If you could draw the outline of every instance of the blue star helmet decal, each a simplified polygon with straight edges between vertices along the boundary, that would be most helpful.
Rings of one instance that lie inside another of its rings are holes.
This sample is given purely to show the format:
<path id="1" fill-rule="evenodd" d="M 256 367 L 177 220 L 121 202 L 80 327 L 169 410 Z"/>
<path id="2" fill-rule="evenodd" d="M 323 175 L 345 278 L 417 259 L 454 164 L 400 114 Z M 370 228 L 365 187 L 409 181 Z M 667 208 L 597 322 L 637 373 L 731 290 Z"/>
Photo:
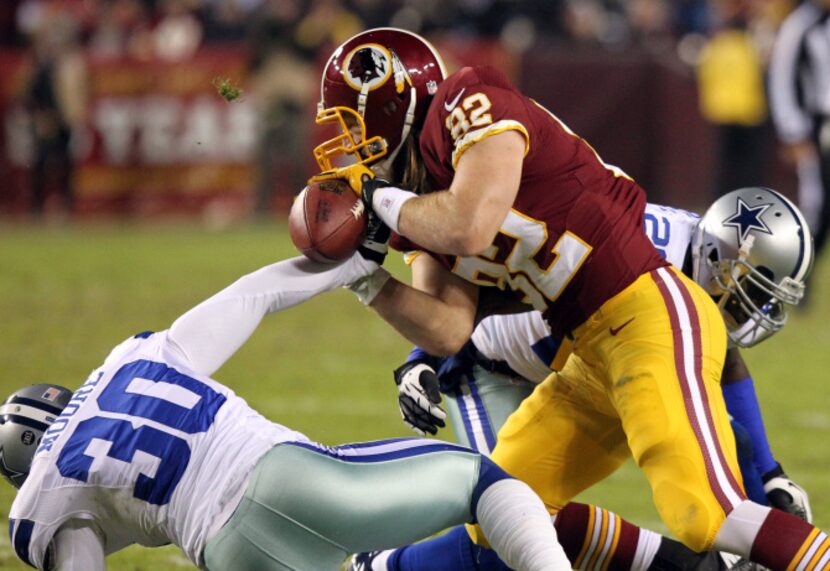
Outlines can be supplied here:
<path id="1" fill-rule="evenodd" d="M 757 230 L 767 234 L 772 234 L 771 230 L 761 218 L 764 212 L 773 205 L 771 203 L 761 204 L 755 207 L 750 207 L 741 197 L 737 197 L 736 212 L 722 222 L 724 226 L 731 226 L 735 228 L 738 234 L 739 242 L 743 242 L 752 230 Z"/>

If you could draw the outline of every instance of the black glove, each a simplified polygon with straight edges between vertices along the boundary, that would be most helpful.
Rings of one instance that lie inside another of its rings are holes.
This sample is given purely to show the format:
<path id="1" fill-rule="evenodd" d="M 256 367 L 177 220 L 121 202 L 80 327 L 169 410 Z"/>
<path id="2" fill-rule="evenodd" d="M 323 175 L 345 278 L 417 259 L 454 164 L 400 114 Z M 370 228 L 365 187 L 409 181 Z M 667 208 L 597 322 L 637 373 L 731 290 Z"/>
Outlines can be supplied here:
<path id="1" fill-rule="evenodd" d="M 413 430 L 422 436 L 428 433 L 435 435 L 438 429 L 444 427 L 446 414 L 440 406 L 441 396 L 439 389 L 439 382 L 434 370 L 423 361 L 415 360 L 404 364 L 394 371 L 395 382 L 398 388 L 398 396 L 399 406 L 404 422 Z"/>
<path id="2" fill-rule="evenodd" d="M 382 265 L 388 250 L 388 242 L 392 233 L 388 227 L 373 210 L 372 200 L 375 190 L 393 185 L 382 179 L 374 178 L 367 174 L 362 174 L 361 179 L 360 197 L 364 206 L 367 218 L 367 231 L 363 242 L 358 250 L 363 257 Z"/>
<path id="3" fill-rule="evenodd" d="M 812 514 L 808 496 L 805 490 L 789 479 L 779 463 L 776 468 L 768 472 L 761 477 L 766 495 L 771 507 L 793 514 L 807 522 L 812 523 Z"/>

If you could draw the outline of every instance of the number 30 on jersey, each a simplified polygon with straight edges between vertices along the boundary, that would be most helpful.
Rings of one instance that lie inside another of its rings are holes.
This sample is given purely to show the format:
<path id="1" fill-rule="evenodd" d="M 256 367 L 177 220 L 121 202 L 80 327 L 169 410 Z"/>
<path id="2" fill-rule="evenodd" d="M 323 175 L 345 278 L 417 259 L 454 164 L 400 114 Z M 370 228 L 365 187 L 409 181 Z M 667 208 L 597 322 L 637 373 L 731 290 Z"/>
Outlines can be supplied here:
<path id="1" fill-rule="evenodd" d="M 499 231 L 499 235 L 491 246 L 480 256 L 459 258 L 453 270 L 455 274 L 473 283 L 485 286 L 506 287 L 525 294 L 525 302 L 531 303 L 535 309 L 543 311 L 549 303 L 557 299 L 588 257 L 593 248 L 574 234 L 566 230 L 549 250 L 545 250 L 550 241 L 546 225 L 542 222 L 529 217 L 512 208 Z"/>

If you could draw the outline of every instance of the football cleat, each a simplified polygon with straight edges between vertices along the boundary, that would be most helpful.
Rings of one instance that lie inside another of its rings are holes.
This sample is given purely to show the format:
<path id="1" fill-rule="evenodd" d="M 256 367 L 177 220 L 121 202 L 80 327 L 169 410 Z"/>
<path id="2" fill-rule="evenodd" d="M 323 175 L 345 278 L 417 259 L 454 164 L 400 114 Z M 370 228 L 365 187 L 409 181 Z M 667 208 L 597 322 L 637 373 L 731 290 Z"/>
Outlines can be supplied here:
<path id="1" fill-rule="evenodd" d="M 737 555 L 722 552 L 716 554 L 723 566 L 720 568 L 735 571 L 769 571 L 764 567 L 745 559 Z"/>
<path id="2" fill-rule="evenodd" d="M 346 570 L 347 571 L 377 571 L 373 565 L 373 563 L 377 557 L 383 552 L 379 551 L 373 551 L 371 552 L 366 552 L 353 555 Z"/>

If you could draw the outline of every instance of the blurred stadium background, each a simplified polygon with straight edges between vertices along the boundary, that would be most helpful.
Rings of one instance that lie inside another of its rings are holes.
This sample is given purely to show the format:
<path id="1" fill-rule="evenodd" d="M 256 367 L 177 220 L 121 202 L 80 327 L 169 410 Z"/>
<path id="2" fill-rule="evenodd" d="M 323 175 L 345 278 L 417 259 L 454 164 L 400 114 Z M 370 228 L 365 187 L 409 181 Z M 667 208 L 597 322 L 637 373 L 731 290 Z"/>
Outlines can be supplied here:
<path id="1" fill-rule="evenodd" d="M 77 387 L 117 341 L 140 330 L 166 328 L 176 316 L 245 272 L 294 253 L 284 225 L 288 204 L 315 167 L 309 150 L 321 135 L 313 126 L 320 69 L 334 45 L 367 26 L 394 25 L 421 32 L 437 44 L 452 68 L 471 63 L 492 63 L 591 142 L 605 160 L 633 174 L 654 201 L 701 211 L 722 191 L 748 184 L 771 186 L 794 198 L 797 184 L 791 167 L 781 161 L 766 109 L 764 74 L 776 30 L 797 1 L 761 0 L 3 0 L 0 11 L 0 395 L 30 382 L 50 381 Z M 345 293 L 338 292 L 271 319 L 217 376 L 269 417 L 329 444 L 407 434 L 398 417 L 390 372 L 408 352 L 407 344 Z M 817 524 L 830 528 L 830 417 L 825 382 L 830 363 L 828 264 L 818 263 L 807 308 L 795 313 L 785 332 L 746 355 L 756 377 L 774 451 L 794 480 L 810 492 Z M 584 498 L 614 509 L 635 522 L 662 530 L 641 475 L 630 465 Z M 110 559 L 113 569 L 163 569 L 190 565 L 175 549 L 130 549 Z M 228 78 L 244 92 L 230 104 L 219 97 L 214 83 Z M 0 569 L 21 569 L 4 534 L 0 534 Z M 0 515 L 6 516 L 14 491 L 0 485 Z M 406 276 L 399 260 L 392 260 L 396 273 Z M 737 129 L 742 146 L 729 145 Z"/>

